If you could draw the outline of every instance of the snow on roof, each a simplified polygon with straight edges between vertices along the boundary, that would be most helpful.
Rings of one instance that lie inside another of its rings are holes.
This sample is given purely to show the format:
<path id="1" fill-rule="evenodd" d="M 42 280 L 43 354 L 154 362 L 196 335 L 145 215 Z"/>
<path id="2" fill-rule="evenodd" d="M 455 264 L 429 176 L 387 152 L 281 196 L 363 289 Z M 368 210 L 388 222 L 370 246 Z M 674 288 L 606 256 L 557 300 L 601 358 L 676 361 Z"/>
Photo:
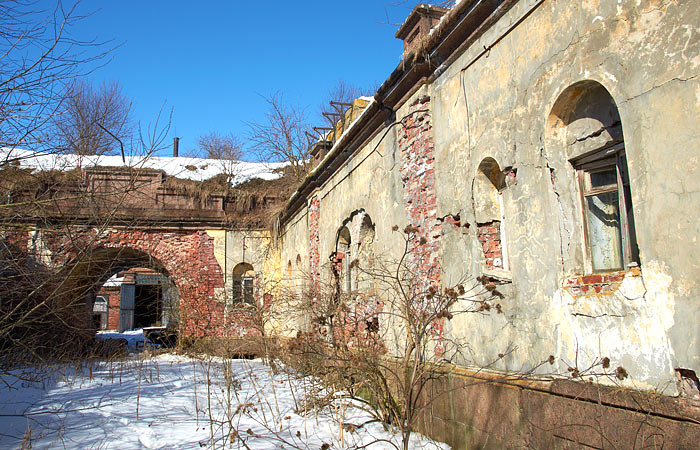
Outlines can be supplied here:
<path id="1" fill-rule="evenodd" d="M 103 286 L 121 286 L 124 280 L 124 277 L 119 277 L 118 274 L 115 274 L 109 278 L 104 284 Z"/>
<path id="2" fill-rule="evenodd" d="M 203 181 L 222 173 L 231 174 L 233 178 L 232 184 L 236 185 L 253 178 L 268 180 L 279 178 L 280 174 L 274 171 L 282 167 L 287 163 L 255 163 L 249 162 L 185 157 L 135 156 L 127 156 L 124 162 L 121 156 L 60 154 L 37 152 L 21 149 L 0 148 L 0 167 L 8 165 L 14 167 L 35 169 L 40 171 L 55 170 L 69 170 L 77 168 L 100 167 L 122 167 L 155 169 L 162 170 L 169 176 L 197 181 Z"/>

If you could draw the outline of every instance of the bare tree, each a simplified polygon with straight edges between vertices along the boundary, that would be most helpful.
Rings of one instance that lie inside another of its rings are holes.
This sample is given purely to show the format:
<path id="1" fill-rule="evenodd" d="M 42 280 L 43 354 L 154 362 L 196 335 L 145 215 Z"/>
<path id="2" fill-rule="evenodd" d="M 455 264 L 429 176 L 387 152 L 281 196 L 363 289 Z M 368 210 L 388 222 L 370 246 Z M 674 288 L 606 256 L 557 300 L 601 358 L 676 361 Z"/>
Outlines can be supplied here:
<path id="1" fill-rule="evenodd" d="M 131 118 L 131 103 L 124 95 L 118 82 L 103 83 L 96 88 L 86 80 L 76 80 L 72 82 L 58 114 L 54 115 L 54 122 L 56 126 L 56 138 L 58 146 L 62 151 L 83 155 L 104 154 L 112 153 L 118 149 L 119 142 L 130 142 L 134 129 Z"/>
<path id="2" fill-rule="evenodd" d="M 247 122 L 249 130 L 248 135 L 252 150 L 257 153 L 259 159 L 268 162 L 288 162 L 291 166 L 295 177 L 300 180 L 304 178 L 309 171 L 310 143 L 305 131 L 310 128 L 305 110 L 297 105 L 292 105 L 285 102 L 282 94 L 278 93 L 263 98 L 268 106 L 265 122 Z"/>
<path id="3" fill-rule="evenodd" d="M 81 41 L 68 36 L 68 29 L 83 17 L 77 11 L 79 2 L 67 6 L 58 1 L 52 9 L 41 9 L 39 2 L 31 0 L 0 0 L 0 147 L 25 147 L 49 149 L 53 144 L 52 136 L 47 128 L 63 100 L 68 86 L 75 80 L 103 62 L 110 49 L 95 41 Z"/>
<path id="4" fill-rule="evenodd" d="M 240 173 L 239 169 L 243 146 L 238 137 L 232 134 L 222 135 L 216 132 L 212 132 L 202 136 L 198 140 L 198 146 L 200 150 L 200 154 L 203 153 L 206 158 L 217 160 L 217 164 L 220 168 L 222 174 L 226 177 L 226 181 L 229 185 L 234 183 L 236 176 Z"/>
<path id="5" fill-rule="evenodd" d="M 91 249 L 127 199 L 145 183 L 139 177 L 140 157 L 130 160 L 118 185 L 84 183 L 88 172 L 73 164 L 68 171 L 54 158 L 54 165 L 37 170 L 22 167 L 34 157 L 46 162 L 47 152 L 56 152 L 56 123 L 59 112 L 66 111 L 78 96 L 68 94 L 88 85 L 80 80 L 102 62 L 110 49 L 92 41 L 82 42 L 67 34 L 74 22 L 85 18 L 77 13 L 79 2 L 67 8 L 60 0 L 50 10 L 42 10 L 40 2 L 32 0 L 0 0 L 0 148 L 0 190 L 4 199 L 0 212 L 0 355 L 5 371 L 15 363 L 41 362 L 52 358 L 79 354 L 94 331 L 87 309 L 94 282 L 82 283 L 76 275 L 76 267 L 90 259 Z M 101 145 L 123 151 L 127 144 L 132 153 L 150 154 L 161 145 L 170 124 L 159 116 L 154 126 L 139 132 L 136 142 L 128 142 L 123 132 L 128 116 L 122 116 L 113 127 L 107 120 L 109 109 L 104 109 L 85 122 L 99 124 L 105 133 Z M 128 104 L 123 100 L 117 84 L 96 91 L 114 103 L 120 103 L 128 113 Z M 95 261 L 108 270 L 113 261 Z"/>
<path id="6" fill-rule="evenodd" d="M 204 153 L 206 158 L 213 159 L 217 159 L 240 160 L 242 152 L 242 145 L 239 138 L 233 134 L 223 135 L 216 132 L 212 132 L 202 136 L 198 140 L 198 146 Z"/>

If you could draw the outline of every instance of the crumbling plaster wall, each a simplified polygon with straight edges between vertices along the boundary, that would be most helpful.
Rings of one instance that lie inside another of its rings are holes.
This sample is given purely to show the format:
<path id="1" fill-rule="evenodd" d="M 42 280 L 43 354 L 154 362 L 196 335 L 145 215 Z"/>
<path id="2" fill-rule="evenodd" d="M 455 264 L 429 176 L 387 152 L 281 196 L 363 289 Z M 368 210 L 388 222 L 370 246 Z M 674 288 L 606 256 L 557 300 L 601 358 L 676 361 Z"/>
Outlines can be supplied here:
<path id="1" fill-rule="evenodd" d="M 319 202 L 318 236 L 319 250 L 319 271 L 322 283 L 330 282 L 329 258 L 335 250 L 337 232 L 351 216 L 361 210 L 370 217 L 375 227 L 374 252 L 387 260 L 398 259 L 402 245 L 401 237 L 392 231 L 392 226 L 397 225 L 402 229 L 406 224 L 403 195 L 403 188 L 399 171 L 401 162 L 396 143 L 396 132 L 383 128 L 368 140 L 355 155 L 307 199 L 307 206 L 286 222 L 281 232 L 280 243 L 283 265 L 294 261 L 298 253 L 306 265 L 310 262 L 310 231 L 313 227 L 313 218 L 309 211 L 311 200 L 315 196 Z"/>
<path id="2" fill-rule="evenodd" d="M 288 326 L 287 334 L 294 335 L 296 330 L 303 331 L 308 331 L 310 323 L 303 310 L 300 303 L 303 297 L 303 291 L 309 288 L 311 273 L 309 238 L 309 216 L 307 208 L 302 208 L 288 220 L 288 226 L 282 229 L 278 238 L 278 244 L 274 247 L 279 254 L 280 268 L 280 293 L 283 302 L 292 302 L 291 308 L 286 305 L 281 306 L 286 309 L 285 315 L 288 319 Z M 287 269 L 290 262 L 292 266 L 292 272 L 291 277 Z M 299 303 L 295 302 L 292 297 L 298 295 Z M 298 256 L 301 264 L 296 264 Z M 275 298 L 279 299 L 280 295 Z"/>
<path id="3" fill-rule="evenodd" d="M 402 231 L 407 224 L 407 218 L 404 199 L 404 188 L 401 178 L 401 156 L 397 143 L 397 130 L 401 126 L 390 121 L 401 119 L 397 117 L 388 119 L 384 127 L 367 140 L 347 162 L 321 186 L 308 197 L 306 207 L 287 221 L 281 233 L 280 242 L 283 268 L 296 257 L 298 249 L 302 249 L 301 257 L 309 269 L 309 283 L 314 283 L 313 278 L 317 273 L 321 295 L 329 295 L 333 282 L 330 256 L 335 253 L 338 233 L 343 226 L 349 225 L 352 243 L 357 244 L 360 238 L 360 217 L 368 216 L 374 226 L 373 252 L 378 261 L 388 264 L 398 261 L 402 254 L 404 242 L 399 233 L 392 230 L 395 225 Z M 298 317 L 299 330 L 308 331 L 312 328 L 311 317 Z M 380 322 L 379 326 L 386 330 L 387 322 Z M 373 305 L 357 305 L 361 308 L 377 306 Z M 313 245 L 313 239 L 317 239 L 317 249 Z M 389 337 L 390 333 L 382 332 L 382 335 Z M 313 254 L 317 251 L 317 264 Z M 392 343 L 385 342 L 390 348 Z"/>
<path id="4" fill-rule="evenodd" d="M 223 302 L 230 300 L 233 289 L 233 270 L 239 263 L 246 263 L 252 265 L 256 274 L 260 279 L 261 286 L 272 283 L 280 276 L 274 253 L 271 244 L 271 239 L 269 231 L 241 229 L 237 230 L 207 230 L 207 234 L 214 240 L 214 254 L 221 269 L 225 274 L 225 287 L 216 291 L 218 298 Z"/>
<path id="5" fill-rule="evenodd" d="M 290 226 L 285 227 L 282 231 L 280 237 L 280 241 L 285 243 L 285 245 L 280 245 L 280 259 L 285 268 L 288 263 L 292 263 L 294 272 L 293 276 L 308 277 L 310 269 L 309 260 L 309 239 L 308 224 L 309 216 L 306 208 L 301 208 L 298 212 L 289 219 Z M 297 256 L 299 256 L 301 261 L 301 267 L 297 267 Z M 282 276 L 288 278 L 286 273 Z"/>
<path id="6" fill-rule="evenodd" d="M 398 171 L 401 162 L 395 142 L 395 133 L 390 132 L 384 136 L 383 130 L 372 139 L 332 177 L 320 189 L 317 194 L 321 202 L 320 206 L 321 212 L 319 231 L 321 265 L 327 264 L 331 254 L 335 249 L 337 231 L 342 227 L 345 220 L 350 218 L 355 211 L 362 210 L 369 215 L 375 226 L 375 252 L 388 258 L 399 257 L 399 236 L 393 236 L 392 226 L 397 225 L 404 228 L 406 221 L 403 205 L 403 188 Z"/>
<path id="7" fill-rule="evenodd" d="M 522 0 L 432 81 L 417 91 L 395 111 L 395 123 L 407 116 L 414 105 L 427 97 L 432 119 L 440 244 L 441 282 L 445 287 L 486 274 L 494 279 L 503 295 L 502 314 L 456 316 L 445 324 L 446 332 L 469 343 L 473 352 L 460 363 L 481 366 L 492 362 L 500 352 L 506 355 L 495 368 L 521 370 L 534 366 L 554 354 L 556 365 L 543 371 L 565 372 L 568 366 L 584 367 L 603 356 L 628 370 L 628 385 L 644 389 L 667 388 L 677 366 L 700 371 L 698 307 L 698 177 L 693 175 L 698 166 L 700 101 L 700 12 L 693 1 L 657 1 L 579 2 Z M 591 128 L 595 123 L 583 123 L 579 133 L 594 135 L 581 145 L 562 145 L 550 117 L 557 98 L 569 87 L 586 79 L 600 84 L 614 100 L 622 123 L 642 267 L 602 277 L 586 272 L 580 201 L 571 160 L 610 137 Z M 314 241 L 318 236 L 318 260 L 323 267 L 334 248 L 338 229 L 355 211 L 364 210 L 375 224 L 374 253 L 388 260 L 400 257 L 401 239 L 391 228 L 408 224 L 397 137 L 401 127 L 388 124 L 306 200 L 308 205 L 283 225 L 280 244 L 282 267 L 300 254 L 305 264 L 313 260 Z M 505 212 L 506 243 L 510 270 L 487 271 L 471 189 L 481 160 L 492 157 L 503 170 L 510 169 L 502 199 Z"/>
<path id="8" fill-rule="evenodd" d="M 607 356 L 627 369 L 636 388 L 664 388 L 678 366 L 700 371 L 699 283 L 700 275 L 697 166 L 700 159 L 700 28 L 700 10 L 694 1 L 639 1 L 607 2 L 521 1 L 441 74 L 430 87 L 433 107 L 439 216 L 458 215 L 471 229 L 443 230 L 442 259 L 444 285 L 470 274 L 474 277 L 484 272 L 483 255 L 477 239 L 471 187 L 481 159 L 492 156 L 501 166 L 517 168 L 517 183 L 504 191 L 512 282 L 504 284 L 503 315 L 458 317 L 450 323 L 450 332 L 469 341 L 476 351 L 466 363 L 484 364 L 509 349 L 515 349 L 502 361 L 502 368 L 522 370 L 555 354 L 561 371 L 569 364 L 584 366 L 597 357 Z M 608 283 L 609 293 L 575 294 L 566 286 L 585 273 L 580 204 L 571 159 L 577 155 L 548 141 L 548 117 L 557 98 L 568 86 L 583 80 L 594 80 L 606 88 L 616 103 L 622 123 L 641 258 L 641 274 L 629 270 L 622 281 Z"/>

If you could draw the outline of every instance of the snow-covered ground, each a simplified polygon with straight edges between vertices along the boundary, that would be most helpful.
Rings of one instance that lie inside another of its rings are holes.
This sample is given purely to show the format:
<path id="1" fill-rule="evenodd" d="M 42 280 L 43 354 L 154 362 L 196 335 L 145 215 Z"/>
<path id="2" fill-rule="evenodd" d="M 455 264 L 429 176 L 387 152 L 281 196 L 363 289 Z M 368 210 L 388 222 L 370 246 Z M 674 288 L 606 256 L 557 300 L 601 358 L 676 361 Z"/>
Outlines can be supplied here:
<path id="1" fill-rule="evenodd" d="M 311 407 L 302 413 L 305 395 L 319 388 L 308 378 L 296 379 L 288 374 L 275 374 L 259 360 L 224 360 L 212 358 L 198 359 L 170 354 L 153 357 L 143 356 L 122 361 L 86 363 L 81 369 L 63 367 L 53 370 L 50 377 L 31 382 L 7 375 L 0 380 L 0 448 L 65 449 L 232 449 L 330 449 L 353 448 L 374 442 L 370 449 L 396 448 L 386 440 L 399 444 L 399 437 L 375 422 L 362 425 L 369 420 L 369 415 L 357 408 L 342 406 L 337 400 L 328 408 Z M 411 443 L 413 449 L 450 448 L 443 444 L 436 444 L 415 434 Z"/>

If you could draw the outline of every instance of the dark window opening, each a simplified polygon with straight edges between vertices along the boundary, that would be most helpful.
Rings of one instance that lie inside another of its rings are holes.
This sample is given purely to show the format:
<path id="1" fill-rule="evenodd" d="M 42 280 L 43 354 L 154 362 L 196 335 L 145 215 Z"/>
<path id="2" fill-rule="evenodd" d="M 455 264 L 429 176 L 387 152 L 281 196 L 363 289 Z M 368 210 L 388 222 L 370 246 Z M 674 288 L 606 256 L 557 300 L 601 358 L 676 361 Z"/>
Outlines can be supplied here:
<path id="1" fill-rule="evenodd" d="M 135 285 L 135 292 L 134 325 L 135 329 L 154 326 L 161 326 L 162 300 L 162 294 L 160 285 Z"/>
<path id="2" fill-rule="evenodd" d="M 253 266 L 247 263 L 241 263 L 235 266 L 233 273 L 232 294 L 233 303 L 249 304 L 254 305 L 254 288 L 255 276 Z"/>

